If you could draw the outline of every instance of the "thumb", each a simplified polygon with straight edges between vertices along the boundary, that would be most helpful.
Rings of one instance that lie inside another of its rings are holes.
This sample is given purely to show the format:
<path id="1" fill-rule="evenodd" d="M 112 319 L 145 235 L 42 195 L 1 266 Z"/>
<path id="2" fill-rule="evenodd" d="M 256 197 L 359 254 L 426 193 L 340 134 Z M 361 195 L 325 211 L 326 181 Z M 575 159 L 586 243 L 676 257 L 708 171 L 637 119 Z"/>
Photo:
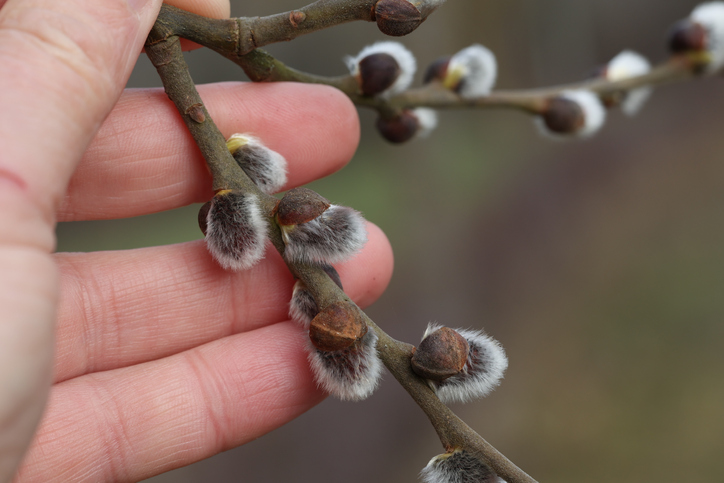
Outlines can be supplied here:
<path id="1" fill-rule="evenodd" d="M 160 6 L 161 0 L 96 0 L 91 2 L 76 0 L 0 0 L 0 106 L 0 246 L 0 332 L 0 482 L 11 477 L 30 440 L 43 408 L 51 379 L 54 322 L 59 286 L 56 268 L 49 253 L 54 249 L 54 208 L 83 152 L 119 96 Z"/>

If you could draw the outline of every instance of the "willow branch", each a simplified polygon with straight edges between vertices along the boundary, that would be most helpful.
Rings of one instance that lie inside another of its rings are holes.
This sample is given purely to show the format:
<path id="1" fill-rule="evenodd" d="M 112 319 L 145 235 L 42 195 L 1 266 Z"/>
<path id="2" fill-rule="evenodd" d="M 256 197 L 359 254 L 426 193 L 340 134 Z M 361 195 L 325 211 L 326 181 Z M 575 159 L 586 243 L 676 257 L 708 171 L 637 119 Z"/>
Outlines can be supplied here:
<path id="1" fill-rule="evenodd" d="M 436 82 L 389 97 L 366 97 L 361 95 L 356 79 L 349 75 L 334 77 L 319 76 L 301 71 L 288 66 L 267 52 L 256 50 L 241 55 L 232 43 L 219 41 L 220 37 L 212 34 L 186 36 L 186 17 L 177 17 L 173 20 L 182 24 L 169 23 L 171 30 L 181 36 L 197 42 L 217 52 L 240 66 L 253 82 L 296 82 L 329 85 L 342 91 L 358 106 L 374 109 L 384 116 L 391 116 L 405 109 L 424 107 L 439 109 L 474 108 L 510 108 L 538 114 L 544 110 L 547 100 L 566 90 L 586 89 L 602 96 L 626 92 L 640 87 L 653 86 L 688 80 L 695 77 L 696 60 L 684 55 L 674 56 L 658 65 L 646 74 L 615 81 L 598 78 L 562 85 L 531 89 L 493 91 L 490 95 L 473 99 L 465 99 Z"/>
<path id="2" fill-rule="evenodd" d="M 534 114 L 540 114 L 546 106 L 546 101 L 564 91 L 581 89 L 588 90 L 603 96 L 630 91 L 637 88 L 679 82 L 694 78 L 694 63 L 686 56 L 675 56 L 656 66 L 649 73 L 615 81 L 611 81 L 601 78 L 591 79 L 580 82 L 541 88 L 518 90 L 497 90 L 486 96 L 473 99 L 465 99 L 436 82 L 415 89 L 411 89 L 392 97 L 366 97 L 361 95 L 356 79 L 349 75 L 337 77 L 326 77 L 309 74 L 289 67 L 266 52 L 258 50 L 244 56 L 228 57 L 243 68 L 248 77 L 254 82 L 279 82 L 284 81 L 323 84 L 335 87 L 344 92 L 356 105 L 374 109 L 384 115 L 418 107 L 428 107 L 438 109 L 473 108 L 509 108 L 521 110 Z M 216 50 L 224 56 L 223 51 Z"/>
<path id="3" fill-rule="evenodd" d="M 159 23 L 152 30 L 146 44 L 146 52 L 158 71 L 168 97 L 172 100 L 199 147 L 214 178 L 214 189 L 236 189 L 246 193 L 253 193 L 258 197 L 271 227 L 270 238 L 276 249 L 283 255 L 285 248 L 278 225 L 273 220 L 273 211 L 278 201 L 275 197 L 262 193 L 237 164 L 229 152 L 224 138 L 209 115 L 195 87 L 182 53 L 178 36 L 170 33 L 167 24 Z M 413 346 L 394 340 L 365 315 L 368 326 L 377 332 L 379 338 L 377 349 L 385 365 L 427 415 L 446 450 L 461 448 L 476 454 L 500 476 L 510 483 L 535 483 L 534 479 L 521 470 L 462 421 L 440 401 L 424 380 L 412 372 L 409 364 Z M 293 275 L 303 281 L 314 297 L 321 310 L 335 302 L 346 301 L 353 303 L 345 293 L 316 265 L 286 262 Z"/>
<path id="4" fill-rule="evenodd" d="M 412 89 L 387 99 L 377 98 L 360 100 L 356 103 L 379 110 L 429 107 L 438 109 L 461 108 L 511 108 L 523 110 L 535 114 L 541 113 L 545 106 L 547 100 L 567 90 L 587 90 L 603 96 L 630 91 L 639 87 L 653 86 L 683 81 L 693 77 L 692 65 L 685 57 L 674 57 L 656 66 L 649 73 L 615 81 L 597 78 L 569 84 L 524 90 L 494 90 L 490 95 L 473 99 L 464 99 L 435 82 L 417 89 Z"/>

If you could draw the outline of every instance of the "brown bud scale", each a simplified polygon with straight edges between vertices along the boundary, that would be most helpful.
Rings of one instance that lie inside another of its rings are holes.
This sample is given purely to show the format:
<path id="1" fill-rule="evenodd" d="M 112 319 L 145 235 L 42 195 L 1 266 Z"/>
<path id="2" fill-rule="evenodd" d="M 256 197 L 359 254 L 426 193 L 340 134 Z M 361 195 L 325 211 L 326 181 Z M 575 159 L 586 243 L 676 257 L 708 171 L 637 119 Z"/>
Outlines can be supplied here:
<path id="1" fill-rule="evenodd" d="M 669 49 L 671 53 L 677 54 L 695 51 L 701 51 L 706 49 L 707 37 L 707 33 L 703 26 L 696 22 L 694 22 L 689 19 L 685 19 L 677 22 L 670 31 L 669 36 Z"/>
<path id="2" fill-rule="evenodd" d="M 584 126 L 585 120 L 583 110 L 577 102 L 561 97 L 557 97 L 549 100 L 546 110 L 542 115 L 545 124 L 552 132 L 561 133 L 574 133 Z"/>
<path id="3" fill-rule="evenodd" d="M 385 53 L 377 53 L 363 58 L 359 63 L 359 71 L 360 87 L 363 95 L 368 96 L 372 96 L 383 92 L 394 84 L 400 73 L 400 68 L 398 63 L 393 56 Z"/>
<path id="4" fill-rule="evenodd" d="M 375 19 L 380 31 L 387 35 L 394 36 L 403 36 L 408 34 L 415 30 L 422 22 L 421 12 L 412 4 L 406 0 L 380 0 L 375 7 Z"/>
<path id="5" fill-rule="evenodd" d="M 308 222 L 318 217 L 328 209 L 331 205 L 328 200 L 317 193 L 307 188 L 299 187 L 288 191 L 279 202 L 276 208 L 276 216 L 280 225 L 285 226 L 296 225 Z"/>
<path id="6" fill-rule="evenodd" d="M 376 123 L 376 126 L 381 135 L 388 141 L 396 144 L 405 142 L 413 138 L 419 129 L 419 125 L 417 117 L 410 110 L 405 110 L 397 117 L 386 119 L 388 118 L 379 117 Z"/>
<path id="7" fill-rule="evenodd" d="M 411 365 L 414 372 L 424 378 L 435 381 L 442 381 L 461 372 L 467 363 L 469 351 L 469 343 L 456 331 L 447 327 L 442 327 L 424 338 L 413 355 L 411 361 Z"/>
<path id="8" fill-rule="evenodd" d="M 328 306 L 313 318 L 310 325 L 309 334 L 312 344 L 318 349 L 326 352 L 343 350 L 349 347 L 364 336 L 368 329 L 359 309 L 353 304 L 349 302 L 338 302 Z"/>

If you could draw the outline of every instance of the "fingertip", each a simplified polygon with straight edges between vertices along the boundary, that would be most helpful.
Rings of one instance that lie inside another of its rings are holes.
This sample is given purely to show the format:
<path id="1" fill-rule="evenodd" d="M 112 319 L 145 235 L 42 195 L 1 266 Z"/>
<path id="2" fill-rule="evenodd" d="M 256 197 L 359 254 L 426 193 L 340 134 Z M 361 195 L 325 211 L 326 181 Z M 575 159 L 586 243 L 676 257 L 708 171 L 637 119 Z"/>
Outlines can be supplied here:
<path id="1" fill-rule="evenodd" d="M 229 0 L 166 0 L 165 3 L 179 8 L 186 11 L 209 18 L 220 19 L 225 19 L 230 17 L 230 4 Z M 181 39 L 181 47 L 185 51 L 195 50 L 203 46 L 185 39 Z"/>
<path id="2" fill-rule="evenodd" d="M 336 267 L 339 273 L 346 291 L 357 304 L 363 308 L 370 305 L 380 297 L 389 284 L 393 273 L 394 259 L 392 248 L 388 239 L 384 233 L 377 225 L 368 222 L 367 226 L 368 236 L 368 241 L 363 250 L 351 260 Z"/>
<path id="3" fill-rule="evenodd" d="M 313 165 L 319 157 L 319 153 L 329 152 L 331 155 L 322 170 L 317 169 L 315 174 L 317 178 L 325 177 L 343 168 L 353 157 L 358 147 L 360 139 L 360 122 L 356 108 L 350 99 L 338 89 L 329 86 L 317 85 L 294 84 L 290 83 L 289 87 L 295 90 L 301 88 L 298 95 L 308 98 L 310 106 L 319 106 L 319 112 L 324 113 L 323 124 L 317 127 L 322 129 L 320 135 L 312 136 L 303 156 L 299 156 L 297 165 L 290 175 L 288 188 L 310 182 L 305 173 L 313 169 Z"/>
<path id="4" fill-rule="evenodd" d="M 230 17 L 230 4 L 229 0 L 165 0 L 165 3 L 187 11 L 193 13 L 204 16 L 204 17 L 221 19 Z"/>

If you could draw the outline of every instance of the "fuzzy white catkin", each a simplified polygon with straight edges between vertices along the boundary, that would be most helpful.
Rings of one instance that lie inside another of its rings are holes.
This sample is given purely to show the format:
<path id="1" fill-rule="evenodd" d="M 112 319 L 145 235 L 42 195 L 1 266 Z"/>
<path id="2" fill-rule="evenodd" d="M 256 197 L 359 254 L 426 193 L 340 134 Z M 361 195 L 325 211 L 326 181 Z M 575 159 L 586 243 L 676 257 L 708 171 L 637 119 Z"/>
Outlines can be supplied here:
<path id="1" fill-rule="evenodd" d="M 612 59 L 608 64 L 606 70 L 606 78 L 611 81 L 617 81 L 646 74 L 651 70 L 651 66 L 648 60 L 640 54 L 630 50 L 624 50 Z M 654 88 L 646 86 L 635 89 L 628 92 L 621 104 L 621 108 L 624 113 L 630 116 L 635 115 L 641 108 L 652 94 Z"/>
<path id="2" fill-rule="evenodd" d="M 713 73 L 724 67 L 724 2 L 720 1 L 702 3 L 695 8 L 690 15 L 690 19 L 700 24 L 707 31 L 707 50 L 711 57 L 711 61 L 706 68 L 706 72 Z"/>
<path id="3" fill-rule="evenodd" d="M 285 245 L 284 255 L 288 260 L 307 262 L 332 264 L 344 261 L 356 255 L 364 246 L 367 240 L 366 223 L 362 215 L 352 208 L 336 205 L 332 205 L 317 218 L 308 222 L 287 227 L 282 227 L 282 235 Z"/>
<path id="4" fill-rule="evenodd" d="M 305 329 L 308 330 L 312 320 L 318 311 L 317 305 L 311 294 L 300 280 L 297 280 L 293 288 L 293 292 L 289 307 L 289 317 Z"/>
<path id="5" fill-rule="evenodd" d="M 494 54 L 490 50 L 483 46 L 478 44 L 474 44 L 452 55 L 448 65 L 448 76 L 452 76 L 459 77 L 461 84 L 458 90 L 458 94 L 465 99 L 470 99 L 488 95 L 495 84 L 497 77 L 497 62 Z"/>
<path id="6" fill-rule="evenodd" d="M 405 47 L 401 43 L 392 41 L 380 41 L 365 47 L 355 56 L 347 56 L 344 60 L 352 75 L 358 75 L 359 71 L 359 64 L 361 60 L 368 56 L 381 53 L 389 55 L 395 59 L 400 69 L 398 77 L 392 85 L 380 95 L 387 97 L 400 93 L 408 89 L 413 80 L 417 65 L 414 55 Z"/>
<path id="7" fill-rule="evenodd" d="M 281 190 L 287 184 L 287 163 L 285 158 L 279 153 L 268 148 L 256 136 L 247 133 L 243 134 L 233 134 L 227 141 L 227 145 L 235 141 L 240 145 L 232 154 L 239 165 L 261 191 L 267 194 L 272 194 Z"/>
<path id="8" fill-rule="evenodd" d="M 382 373 L 382 363 L 379 358 L 376 348 L 377 336 L 373 329 L 368 331 L 363 338 L 344 350 L 327 352 L 319 350 L 309 342 L 308 347 L 308 358 L 315 380 L 320 388 L 341 400 L 358 401 L 369 397 L 377 387 Z"/>
<path id="9" fill-rule="evenodd" d="M 436 456 L 430 460 L 426 467 L 421 471 L 420 476 L 423 483 L 507 483 L 503 479 L 499 477 L 486 465 L 470 454 L 464 451 L 457 450 L 453 452 Z"/>
<path id="10" fill-rule="evenodd" d="M 539 116 L 535 118 L 535 123 L 541 133 L 550 139 L 561 140 L 573 138 L 587 138 L 598 132 L 605 122 L 606 116 L 606 109 L 596 94 L 590 91 L 584 90 L 567 90 L 560 93 L 559 97 L 576 103 L 580 108 L 583 114 L 584 120 L 583 126 L 577 130 L 571 133 L 561 133 L 551 131 L 546 125 L 543 119 Z"/>
<path id="11" fill-rule="evenodd" d="M 453 402 L 465 402 L 486 396 L 498 386 L 508 366 L 508 361 L 504 350 L 498 342 L 481 331 L 465 329 L 454 329 L 469 343 L 469 351 L 468 360 L 462 372 L 439 382 L 431 383 L 441 401 L 446 403 Z M 423 339 L 438 330 L 440 326 L 433 324 L 429 324 Z"/>
<path id="12" fill-rule="evenodd" d="M 250 268 L 264 257 L 267 234 L 267 225 L 260 209 L 257 197 L 253 195 L 244 195 L 240 193 L 230 192 L 224 195 L 216 195 L 212 201 L 207 216 L 206 242 L 207 248 L 217 262 L 224 268 L 228 270 L 238 271 Z"/>
<path id="13" fill-rule="evenodd" d="M 318 307 L 314 298 L 304 283 L 300 280 L 296 280 L 289 306 L 289 317 L 306 330 L 309 330 L 311 321 L 318 313 Z M 335 268 L 329 265 L 322 265 L 321 267 L 338 287 L 343 290 L 341 279 Z"/>
<path id="14" fill-rule="evenodd" d="M 418 122 L 418 129 L 415 135 L 416 137 L 423 138 L 428 137 L 437 126 L 438 120 L 437 112 L 430 108 L 417 108 L 412 110 L 413 115 L 415 116 Z"/>

